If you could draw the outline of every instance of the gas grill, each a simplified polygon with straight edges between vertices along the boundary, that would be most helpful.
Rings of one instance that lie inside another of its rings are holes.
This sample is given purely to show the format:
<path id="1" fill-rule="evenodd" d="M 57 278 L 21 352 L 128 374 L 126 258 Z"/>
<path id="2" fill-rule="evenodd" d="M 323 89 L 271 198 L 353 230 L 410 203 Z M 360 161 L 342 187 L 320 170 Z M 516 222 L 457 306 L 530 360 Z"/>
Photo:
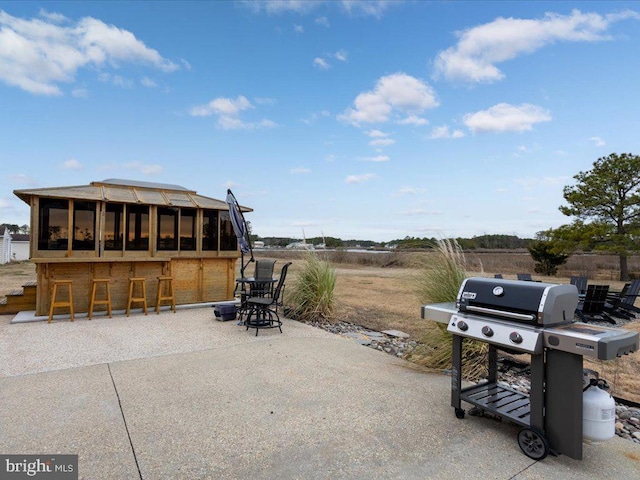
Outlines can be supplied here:
<path id="1" fill-rule="evenodd" d="M 607 361 L 638 350 L 639 342 L 638 333 L 621 329 L 575 322 L 575 312 L 578 302 L 578 292 L 575 286 L 525 281 L 473 277 L 464 280 L 459 290 L 456 303 L 426 305 L 422 307 L 422 318 L 447 324 L 447 329 L 452 335 L 452 376 L 451 403 L 458 418 L 464 418 L 465 412 L 461 407 L 462 401 L 511 421 L 523 427 L 518 434 L 518 443 L 523 452 L 532 459 L 540 460 L 550 453 L 561 453 L 575 459 L 582 459 L 582 432 L 583 356 Z M 531 386 L 529 396 L 498 383 L 497 366 L 497 350 L 518 354 L 531 354 Z M 462 389 L 462 365 L 463 337 L 489 343 L 488 374 L 486 381 Z"/>

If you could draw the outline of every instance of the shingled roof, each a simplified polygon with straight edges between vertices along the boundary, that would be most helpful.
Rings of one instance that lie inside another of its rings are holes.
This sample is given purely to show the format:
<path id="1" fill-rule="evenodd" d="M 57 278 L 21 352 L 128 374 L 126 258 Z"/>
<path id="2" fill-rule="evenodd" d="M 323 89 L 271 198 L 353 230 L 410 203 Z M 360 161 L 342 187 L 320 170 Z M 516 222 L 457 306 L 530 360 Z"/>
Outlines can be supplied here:
<path id="1" fill-rule="evenodd" d="M 129 203 L 181 207 L 202 208 L 222 210 L 228 210 L 228 204 L 224 201 L 200 195 L 194 191 L 178 185 L 136 181 L 121 179 L 108 179 L 101 181 L 93 181 L 89 185 L 31 189 L 14 190 L 14 194 L 29 205 L 31 197 L 41 197 L 113 202 L 118 203 Z M 254 211 L 247 207 L 241 207 L 244 212 Z"/>

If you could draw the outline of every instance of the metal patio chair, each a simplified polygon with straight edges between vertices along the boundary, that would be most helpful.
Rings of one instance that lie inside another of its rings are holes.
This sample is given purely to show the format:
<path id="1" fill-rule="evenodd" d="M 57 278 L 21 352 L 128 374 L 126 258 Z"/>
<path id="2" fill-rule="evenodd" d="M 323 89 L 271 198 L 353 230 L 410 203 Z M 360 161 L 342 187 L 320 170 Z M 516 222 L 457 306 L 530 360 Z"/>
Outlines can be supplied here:
<path id="1" fill-rule="evenodd" d="M 254 277 L 255 281 L 249 284 L 249 296 L 252 297 L 271 295 L 273 288 L 274 282 L 272 281 L 273 277 L 274 267 L 276 260 L 256 260 L 255 265 Z M 260 282 L 260 280 L 265 280 L 264 282 Z"/>
<path id="2" fill-rule="evenodd" d="M 533 281 L 531 274 L 527 273 L 517 273 L 517 279 L 523 281 Z"/>
<path id="3" fill-rule="evenodd" d="M 276 287 L 273 291 L 272 295 L 249 297 L 246 301 L 248 312 L 247 320 L 245 321 L 246 329 L 252 328 L 256 328 L 256 337 L 260 328 L 273 328 L 277 327 L 282 334 L 282 322 L 279 317 L 278 312 L 278 307 L 281 303 L 285 286 L 285 281 L 288 269 L 292 262 L 287 262 L 282 268 Z"/>

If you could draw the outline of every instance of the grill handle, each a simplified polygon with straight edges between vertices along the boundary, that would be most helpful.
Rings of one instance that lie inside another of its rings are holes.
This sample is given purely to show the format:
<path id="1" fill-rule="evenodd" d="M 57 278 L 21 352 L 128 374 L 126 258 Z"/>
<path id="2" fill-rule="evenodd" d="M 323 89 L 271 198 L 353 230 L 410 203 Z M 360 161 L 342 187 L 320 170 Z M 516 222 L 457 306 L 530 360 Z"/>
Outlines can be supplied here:
<path id="1" fill-rule="evenodd" d="M 488 308 L 470 305 L 466 305 L 465 310 L 476 312 L 495 315 L 523 321 L 537 321 L 537 316 L 533 314 L 522 314 L 514 312 L 511 312 Z"/>

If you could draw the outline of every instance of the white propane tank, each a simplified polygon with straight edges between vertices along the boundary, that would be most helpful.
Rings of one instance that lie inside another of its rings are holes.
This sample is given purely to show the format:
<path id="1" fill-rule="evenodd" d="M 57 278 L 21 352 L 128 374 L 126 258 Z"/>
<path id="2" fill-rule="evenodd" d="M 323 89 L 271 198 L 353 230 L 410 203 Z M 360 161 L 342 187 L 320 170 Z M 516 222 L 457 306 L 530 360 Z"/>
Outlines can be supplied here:
<path id="1" fill-rule="evenodd" d="M 599 443 L 614 437 L 615 435 L 615 401 L 612 396 L 602 389 L 592 383 L 583 393 L 583 440 L 588 443 Z"/>

